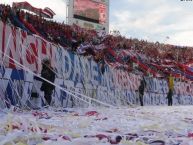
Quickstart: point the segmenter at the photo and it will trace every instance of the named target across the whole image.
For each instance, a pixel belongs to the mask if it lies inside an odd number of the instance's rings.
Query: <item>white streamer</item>
[[[77,92],[72,92],[65,89],[60,86],[55,84],[36,74],[28,68],[23,65],[22,65],[18,62],[6,54],[4,54],[4,55],[15,62],[16,64],[22,67],[22,68],[35,76],[36,76],[49,83],[60,89],[76,98],[90,105],[90,102],[93,101],[105,106],[109,107],[113,107],[112,105],[105,103],[95,99],[89,97],[85,95],[83,95]],[[73,94],[73,93],[77,94],[83,97],[85,98],[83,99],[81,98]],[[3,53],[4,52],[0,51],[1,54],[3,54]],[[89,101],[88,103],[86,100],[87,98]]]

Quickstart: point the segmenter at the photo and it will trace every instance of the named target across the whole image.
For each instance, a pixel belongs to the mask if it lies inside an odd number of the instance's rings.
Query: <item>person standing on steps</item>
[[[146,86],[146,82],[144,76],[143,76],[140,82],[140,85],[138,91],[139,91],[139,95],[140,105],[143,106],[144,106],[143,101],[144,89],[145,91]]]
[[[51,63],[49,59],[44,59],[46,60],[43,60],[42,66],[41,77],[53,83],[54,83],[55,79],[55,73],[51,65]],[[40,89],[42,89],[40,90],[44,92],[44,97],[46,101],[48,104],[49,106],[51,103],[52,99],[52,95],[53,91],[55,88],[55,86],[48,82],[44,80],[41,81],[43,82],[42,85]]]

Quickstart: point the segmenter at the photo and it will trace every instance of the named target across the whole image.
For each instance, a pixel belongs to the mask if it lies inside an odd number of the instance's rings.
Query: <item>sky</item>
[[[155,42],[157,41],[162,43],[166,43],[184,46],[193,46],[193,1],[189,0],[110,0],[110,30],[119,30],[122,35],[131,38],[135,38],[142,39]],[[34,6],[40,8],[49,7],[56,12],[55,20],[62,22],[66,20],[66,5],[65,0],[25,0],[29,2]],[[1,3],[12,4],[13,1],[23,1],[21,0],[1,0],[0,4]]]

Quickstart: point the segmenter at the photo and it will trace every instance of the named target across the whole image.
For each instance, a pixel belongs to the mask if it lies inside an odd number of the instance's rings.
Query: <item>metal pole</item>
[[[66,0],[66,23],[68,26],[68,0]]]

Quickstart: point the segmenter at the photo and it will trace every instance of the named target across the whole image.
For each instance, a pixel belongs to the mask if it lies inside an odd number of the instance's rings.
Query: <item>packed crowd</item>
[[[149,67],[150,71],[148,72],[152,73],[154,69],[156,71],[163,75],[165,72],[168,76],[169,70],[168,69],[172,67],[175,69],[179,68],[178,64],[188,65],[193,62],[193,47],[182,47],[166,44],[162,44],[158,42],[154,43],[143,40],[134,39],[130,38],[130,39],[124,37],[120,35],[117,36],[105,34],[105,30],[100,30],[100,32],[93,30],[86,30],[75,25],[71,26],[61,23],[55,22],[51,20],[46,20],[45,18],[20,10],[11,7],[7,5],[0,4],[0,20],[20,28],[28,32],[28,34],[35,34],[40,36],[49,41],[68,49],[70,48],[73,51],[79,54],[92,56],[96,62],[108,62],[119,62],[120,64],[127,65],[127,70],[132,71],[133,69],[132,63],[135,62],[135,63],[144,64],[140,70],[145,73]],[[123,59],[123,57],[119,55],[122,50],[130,51],[130,55],[129,55]],[[167,66],[163,69],[158,67],[160,66]]]

